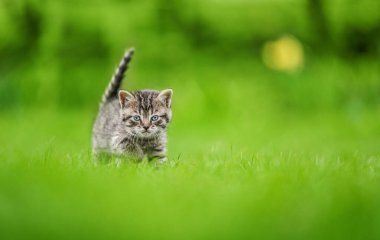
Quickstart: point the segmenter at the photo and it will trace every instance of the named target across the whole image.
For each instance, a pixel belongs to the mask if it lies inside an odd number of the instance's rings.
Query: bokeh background
[[[171,237],[182,237],[178,219],[187,218],[188,237],[209,237],[210,230],[216,236],[259,236],[267,238],[282,236],[293,238],[325,237],[324,232],[334,233],[330,237],[359,237],[368,232],[367,240],[380,234],[373,228],[380,220],[374,199],[379,199],[378,180],[366,179],[367,189],[356,186],[364,163],[377,163],[367,170],[378,177],[380,134],[380,0],[195,0],[191,1],[177,0],[91,0],[0,0],[0,152],[4,190],[0,190],[0,212],[11,237],[20,225],[32,236],[58,237],[115,236],[122,231],[123,215],[106,203],[116,206],[125,200],[135,207],[131,214],[140,217],[128,223],[133,237],[167,236],[165,221],[175,226]],[[136,52],[124,82],[125,90],[173,88],[173,122],[169,130],[169,159],[183,168],[171,169],[157,177],[152,169],[130,167],[125,175],[134,173],[125,180],[86,165],[91,159],[91,129],[101,96],[125,49],[135,46]],[[281,178],[285,172],[303,168],[305,176],[313,172],[314,165],[307,166],[307,159],[322,159],[329,166],[328,158],[339,166],[346,155],[356,163],[344,169],[353,171],[322,184],[316,180],[327,176],[319,167],[313,179],[305,178],[305,185],[292,178]],[[243,163],[244,173],[252,171],[257,189],[252,192],[234,165],[210,170],[210,166],[221,166],[227,159]],[[142,186],[153,191],[158,200],[145,213],[135,210],[144,205],[146,193],[140,195]],[[297,206],[296,196],[303,198],[308,205],[289,214],[283,209]],[[87,200],[103,197],[103,189],[108,196],[100,206],[88,204]],[[166,199],[178,203],[171,212],[165,211]],[[207,205],[192,205],[188,198],[200,197]],[[208,207],[209,217],[199,222],[196,216]],[[241,220],[226,226],[221,220],[233,216]],[[174,179],[188,192],[184,196],[177,186],[168,185]],[[293,185],[277,192],[277,187],[290,179]],[[163,193],[159,191],[160,187],[148,182],[150,178],[159,178]],[[227,184],[232,174],[235,184],[227,190],[219,186]],[[294,167],[281,166],[282,159],[292,166],[292,160],[303,163]],[[287,204],[281,205],[268,200],[282,197]],[[248,231],[250,223],[256,223],[262,230]],[[158,223],[150,219],[149,210],[156,214]],[[26,170],[37,162],[42,169]],[[44,211],[45,203],[47,208],[38,221],[32,217]],[[108,224],[95,222],[105,215]],[[60,196],[70,203],[60,206]],[[300,226],[294,233],[290,221]],[[336,230],[328,224],[340,222]],[[270,232],[272,219],[277,226]],[[222,201],[219,205],[212,205],[213,200]],[[69,235],[65,227],[77,234]],[[122,193],[117,191],[128,182]],[[256,214],[244,215],[250,209]],[[250,198],[257,206],[248,205]],[[348,178],[352,172],[358,179]],[[258,160],[252,164],[246,158]],[[318,211],[313,208],[317,205],[323,209]],[[259,212],[267,207],[274,210]],[[255,193],[264,195],[258,200]],[[128,198],[131,193],[140,197]],[[85,165],[90,171],[80,170]],[[197,188],[204,183],[204,190]],[[336,173],[344,171],[336,167]],[[230,166],[235,172],[228,172]]]
[[[250,137],[249,147],[264,147],[283,139],[288,147],[289,142],[295,141],[293,131],[300,131],[313,148],[316,142],[327,141],[336,134],[344,140],[351,140],[346,131],[351,133],[354,141],[358,135],[372,134],[379,115],[380,89],[379,71],[380,33],[380,2],[368,0],[358,2],[350,1],[291,0],[285,1],[193,1],[162,0],[158,1],[44,1],[33,0],[17,1],[1,0],[0,19],[0,99],[1,115],[19,112],[20,116],[11,116],[13,124],[17,118],[27,127],[35,114],[39,124],[34,125],[36,136],[41,130],[37,127],[45,128],[42,114],[50,111],[83,113],[74,117],[84,130],[75,140],[89,139],[89,129],[97,109],[100,97],[125,49],[132,46],[136,47],[136,55],[123,87],[131,90],[145,88],[173,88],[175,92],[173,134],[182,141],[191,138],[192,145],[197,144],[204,146],[201,140],[205,137],[227,142],[238,141],[243,133],[243,144]],[[46,119],[51,126],[60,122]],[[31,115],[26,122],[23,113]],[[323,128],[320,133],[312,128]],[[298,120],[306,120],[305,125]]]

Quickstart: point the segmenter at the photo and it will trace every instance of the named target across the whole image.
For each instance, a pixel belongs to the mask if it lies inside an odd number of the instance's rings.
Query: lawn
[[[147,81],[153,78],[153,73],[131,69],[131,78],[147,79],[140,83],[131,82],[139,87],[170,85],[174,88],[173,111],[173,122],[169,130],[169,162],[162,166],[144,162],[139,164],[127,163],[119,168],[112,164],[95,166],[91,158],[91,125],[96,113],[97,101],[90,107],[84,104],[77,107],[54,107],[23,106],[1,112],[0,125],[0,239],[249,239],[380,239],[380,157],[379,150],[380,116],[378,108],[360,99],[360,91],[354,90],[360,79],[371,75],[376,79],[378,68],[372,67],[372,75],[358,68],[347,72],[348,66],[338,62],[331,72],[331,64],[313,66],[300,73],[276,74],[253,62],[244,61],[231,67],[228,63],[221,72],[219,62],[213,64],[210,60],[206,68],[199,62],[184,69],[174,67],[158,76],[165,82]],[[344,89],[344,93],[357,94],[359,101],[341,102],[335,88]],[[350,76],[355,80],[349,85],[340,85],[339,79]]]

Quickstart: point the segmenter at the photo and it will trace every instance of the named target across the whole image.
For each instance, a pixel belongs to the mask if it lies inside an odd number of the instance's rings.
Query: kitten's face
[[[172,90],[169,89],[161,91],[149,90],[144,90],[131,93],[121,90],[119,93],[119,99],[121,107],[120,114],[122,127],[130,134],[142,138],[150,138],[159,135],[165,131],[171,119],[171,104]]]

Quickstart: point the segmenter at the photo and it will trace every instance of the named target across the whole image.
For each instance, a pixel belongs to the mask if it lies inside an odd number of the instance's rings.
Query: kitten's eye
[[[133,115],[133,120],[136,121],[140,121],[140,116],[136,115],[134,117]]]
[[[159,117],[158,115],[154,115],[151,117],[151,121],[157,121]]]

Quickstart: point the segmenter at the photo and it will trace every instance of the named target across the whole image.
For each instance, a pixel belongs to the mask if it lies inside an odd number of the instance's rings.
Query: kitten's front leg
[[[159,147],[152,148],[151,151],[148,152],[148,157],[149,161],[154,160],[152,159],[156,159],[160,162],[158,163],[163,163],[167,161],[166,152],[166,148],[163,146],[157,146]]]
[[[142,149],[137,146],[133,144],[126,144],[122,150],[124,155],[129,159],[133,161],[138,162],[142,161],[144,157],[144,153],[143,153]]]
[[[133,161],[134,161],[138,162],[143,160],[144,154],[141,148],[140,148],[134,144],[132,142],[123,140],[117,144],[114,144],[113,147],[113,152],[119,155],[127,158]]]

